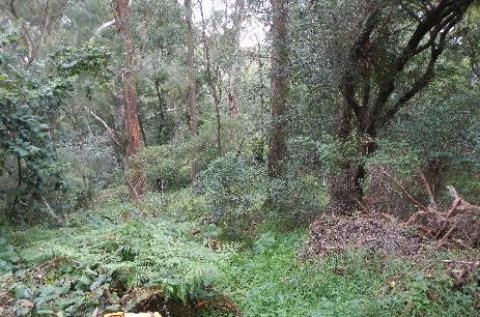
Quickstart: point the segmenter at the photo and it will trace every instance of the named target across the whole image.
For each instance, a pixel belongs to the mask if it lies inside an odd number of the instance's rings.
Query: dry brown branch
[[[437,247],[442,247],[445,243],[448,238],[456,228],[457,226],[457,222],[456,222],[445,235],[441,238],[437,244]]]
[[[380,168],[381,173],[383,174],[397,186],[407,198],[408,198],[417,206],[422,208],[420,209],[426,209],[426,207],[416,199],[406,190],[404,186],[391,175],[382,168],[381,170]]]
[[[436,202],[432,188],[429,182],[428,182],[427,178],[423,172],[420,168],[417,168],[417,173],[419,176],[424,186],[426,191],[429,198],[429,203],[431,207],[437,210],[438,210],[438,206]]]
[[[480,247],[480,207],[471,204],[464,200],[453,187],[449,187],[450,191],[454,200],[448,211],[439,211],[434,209],[429,206],[426,210],[421,210],[410,217],[405,225],[415,227],[426,236],[438,241],[436,245],[437,248],[443,247],[447,245],[456,245],[466,249]]]

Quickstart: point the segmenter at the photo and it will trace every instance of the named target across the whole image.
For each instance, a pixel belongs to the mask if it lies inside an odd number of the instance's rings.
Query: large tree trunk
[[[117,0],[115,4],[115,18],[117,29],[123,40],[124,60],[124,67],[122,70],[123,94],[124,112],[124,126],[126,137],[126,146],[125,150],[126,158],[126,169],[125,171],[131,197],[138,201],[144,197],[145,193],[145,179],[142,167],[134,161],[142,146],[141,137],[141,132],[139,118],[139,110],[137,101],[135,77],[134,74],[134,50],[128,24],[129,18],[129,0]]]
[[[188,84],[187,101],[190,114],[190,128],[192,136],[194,139],[198,136],[198,117],[196,101],[196,79],[194,61],[194,53],[195,55],[194,46],[194,34],[192,14],[192,0],[185,0],[186,15],[186,19],[188,31],[187,36],[187,48]],[[194,144],[192,151],[191,175],[194,182],[196,181],[198,173],[198,150],[196,145]],[[194,143],[196,143],[195,139]]]
[[[272,88],[271,105],[271,116],[270,145],[268,156],[268,169],[270,177],[277,177],[282,178],[286,175],[287,161],[287,147],[286,143],[287,135],[287,109],[289,86],[289,60],[287,39],[288,35],[287,25],[288,19],[288,0],[271,0],[272,11],[273,15],[273,22],[271,30],[273,39],[272,44],[272,57],[271,84]]]
[[[340,143],[338,162],[335,170],[330,172],[328,191],[329,190],[330,199],[329,211],[338,214],[349,214],[358,207],[361,199],[361,194],[358,185],[358,179],[360,167],[355,159],[351,155],[352,147],[356,142],[352,138],[352,133],[353,129],[351,119],[351,114],[346,100],[340,95],[338,102],[337,125],[336,135]]]

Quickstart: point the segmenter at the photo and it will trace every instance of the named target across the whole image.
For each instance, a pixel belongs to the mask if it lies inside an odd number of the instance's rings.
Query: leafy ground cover
[[[154,295],[164,301],[165,311],[171,306],[169,300],[174,302],[193,303],[195,299],[203,297],[207,288],[219,277],[219,271],[216,265],[221,255],[206,247],[196,240],[191,233],[192,225],[184,223],[171,223],[159,220],[151,219],[144,221],[132,221],[122,224],[86,225],[76,228],[49,229],[33,228],[23,231],[4,228],[1,233],[0,246],[0,301],[2,309],[0,315],[37,316],[91,316],[104,311],[148,309],[143,303]]]
[[[226,292],[240,307],[244,316],[308,316],[312,317],[337,316],[479,316],[478,295],[479,288],[475,281],[455,288],[451,278],[440,261],[413,261],[408,259],[383,257],[360,250],[336,253],[315,261],[302,261],[298,255],[306,236],[303,231],[286,234],[265,233],[255,242],[252,249],[235,254],[221,266],[223,273]],[[439,259],[454,256],[441,253],[434,257]]]
[[[62,228],[29,227],[24,229],[7,227],[0,228],[0,316],[73,316],[99,316],[106,311],[160,311],[165,316],[206,316],[210,317],[231,316],[303,316],[307,317],[336,316],[480,316],[478,269],[470,270],[468,280],[462,274],[467,271],[455,265],[455,259],[475,259],[479,254],[456,251],[436,251],[424,256],[393,256],[370,249],[343,249],[313,257],[302,256],[302,250],[308,247],[306,228],[288,229],[279,227],[278,223],[264,223],[250,236],[242,238],[221,238],[219,227],[207,222],[202,224],[174,215],[179,212],[187,215],[180,196],[172,196],[163,215],[153,212],[154,206],[162,203],[161,197],[152,197],[139,209],[132,204],[118,202],[106,203],[93,212],[76,213],[69,216]],[[460,274],[459,278],[451,273]]]

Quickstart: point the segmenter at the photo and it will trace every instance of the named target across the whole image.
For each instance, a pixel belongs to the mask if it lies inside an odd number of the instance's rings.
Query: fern
[[[119,300],[123,295],[138,289],[151,290],[160,290],[165,298],[173,298],[184,301],[199,296],[219,278],[219,271],[216,264],[222,255],[204,247],[191,236],[191,224],[183,223],[178,224],[159,220],[130,222],[126,224],[105,226],[101,229],[97,226],[88,226],[50,230],[31,229],[32,231],[10,233],[4,243],[17,244],[10,247],[8,257],[13,258],[25,274],[20,274],[8,282],[8,287],[21,284],[28,288],[38,311],[62,313],[66,316],[87,316],[97,307],[105,309],[119,308],[123,305],[129,306],[139,298],[134,298],[126,304]],[[0,261],[6,261],[7,255],[0,253]],[[0,275],[0,284],[4,284],[3,279]],[[32,237],[42,237],[35,241]]]

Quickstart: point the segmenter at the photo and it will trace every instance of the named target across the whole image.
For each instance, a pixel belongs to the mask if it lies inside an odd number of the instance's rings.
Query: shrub
[[[143,149],[139,158],[145,169],[147,185],[152,190],[158,191],[162,185],[164,190],[170,190],[182,188],[188,186],[191,181],[191,169],[189,161],[190,156],[188,151],[188,147],[171,145],[164,145],[160,146],[150,146]]]
[[[247,228],[251,228],[259,218],[261,214],[261,210],[268,197],[267,189],[268,183],[266,172],[263,168],[250,164],[241,157],[235,153],[230,152],[223,157],[212,162],[205,171],[200,174],[200,178],[199,189],[203,191],[211,206],[211,217],[217,222],[227,228],[231,229],[234,234]]]

